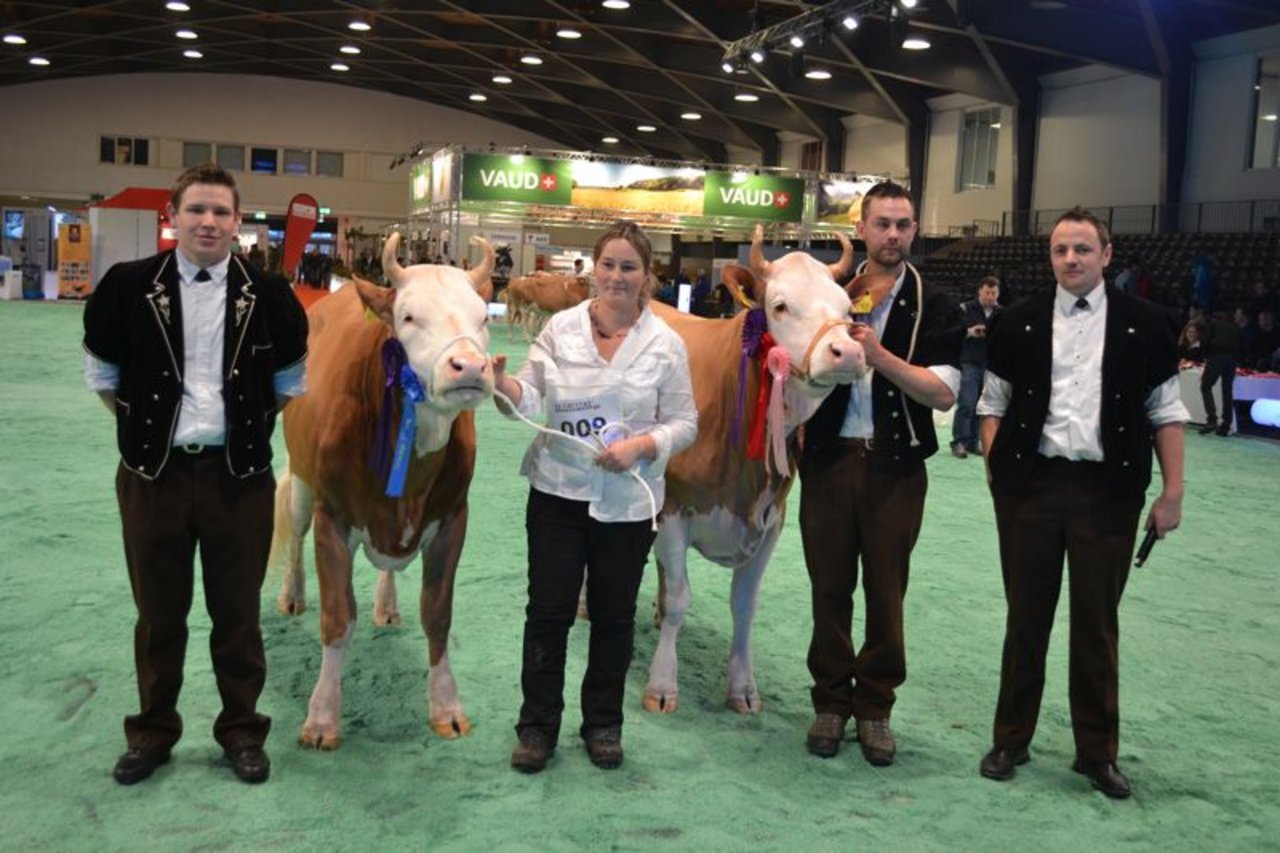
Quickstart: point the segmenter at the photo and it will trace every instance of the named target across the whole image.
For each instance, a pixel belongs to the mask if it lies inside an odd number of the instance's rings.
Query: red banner
[[[297,279],[297,269],[301,260],[303,250],[311,235],[317,222],[319,209],[316,199],[307,194],[297,194],[289,203],[286,222],[285,236],[282,251],[282,268],[284,275],[292,281]]]

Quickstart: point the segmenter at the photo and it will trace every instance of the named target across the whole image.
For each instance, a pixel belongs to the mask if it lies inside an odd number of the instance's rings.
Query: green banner
[[[570,205],[572,192],[571,161],[554,160],[520,156],[466,154],[463,163],[462,198],[466,200],[485,201],[499,201],[546,205]]]
[[[708,216],[725,216],[768,221],[797,223],[802,221],[805,185],[804,179],[742,173],[708,172],[705,177],[704,202],[703,215]]]

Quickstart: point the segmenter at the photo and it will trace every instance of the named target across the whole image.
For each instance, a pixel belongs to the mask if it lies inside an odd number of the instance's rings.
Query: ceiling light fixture
[[[601,141],[605,144],[617,144],[619,141],[617,137],[611,136],[604,136]]]
[[[568,26],[557,29],[556,34],[558,38],[573,40],[582,38],[582,33],[578,30]]]
[[[477,102],[484,102],[488,100],[487,96],[483,94],[479,93],[473,93],[468,96],[470,101]]]
[[[27,44],[27,39],[19,34],[14,34],[6,34],[3,38],[4,43],[14,45],[23,45]]]
[[[330,69],[334,71],[341,72],[346,72],[350,70],[349,66],[347,64],[339,62],[335,62],[330,65]]]
[[[636,126],[636,130],[640,132],[647,133],[651,133],[656,132],[657,128],[655,126],[647,124],[641,124]]]
[[[28,60],[29,64],[37,66],[48,66],[51,64],[49,59],[42,56],[33,56]]]
[[[751,103],[756,102],[760,99],[757,94],[750,92],[740,92],[734,95],[734,100],[745,103]]]
[[[702,119],[702,115],[700,113],[693,111],[688,111],[680,114],[680,118],[689,121],[697,121]]]
[[[859,25],[858,19],[852,15],[847,15],[841,19],[841,25],[848,31],[852,31],[857,29]]]
[[[203,54],[200,50],[189,49],[183,51],[183,57],[190,59],[199,59],[203,58]]]
[[[357,32],[369,32],[372,28],[371,24],[361,19],[352,20],[348,25],[348,29]]]
[[[499,85],[506,85],[510,84],[514,81],[510,76],[503,74],[499,74],[492,77],[492,82]]]
[[[765,53],[759,49],[754,49],[749,53],[749,57],[754,63],[759,64],[763,62],[765,58]]]
[[[630,8],[630,2],[627,0],[603,0],[602,5],[605,8],[613,10],[624,10]]]
[[[805,44],[804,38],[798,34],[790,36],[789,42],[791,46],[797,49],[803,48]]]
[[[909,10],[915,8],[918,4],[918,0],[900,0],[901,6],[905,9]]]
[[[523,64],[535,66],[543,64],[543,59],[536,55],[529,54],[521,56],[520,61]]]
[[[1262,120],[1270,122],[1275,122],[1279,119],[1277,114],[1267,114],[1262,116]]]
[[[358,55],[362,52],[360,48],[354,45],[342,45],[339,49],[340,53],[351,55]]]
[[[724,72],[728,74],[733,73],[734,69],[734,64],[727,60],[722,63],[721,67]]]
[[[177,2],[177,0],[172,1],[165,4],[167,10],[178,12],[185,12],[190,11],[190,5],[184,2]]]
[[[902,41],[902,49],[918,51],[923,50],[931,49],[931,43],[926,39],[918,35],[909,35]]]
[[[195,31],[188,29],[177,30],[175,34],[178,38],[186,40],[193,40],[198,38],[198,35]]]
[[[804,77],[811,80],[816,80],[823,81],[832,79],[832,73],[825,68],[815,67],[805,70]]]

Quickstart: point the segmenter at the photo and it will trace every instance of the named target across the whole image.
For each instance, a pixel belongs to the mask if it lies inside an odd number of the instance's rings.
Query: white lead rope
[[[546,427],[534,422],[520,413],[512,400],[495,387],[494,396],[504,402],[513,416],[535,430],[549,435],[573,441],[582,445],[594,453],[607,445],[596,433],[596,440],[600,447],[583,438]],[[658,510],[654,493],[649,485],[633,466],[625,471],[642,486],[646,493],[651,507],[651,530],[657,532],[659,528],[658,521]],[[605,424],[599,431],[603,432],[610,429],[625,430],[625,425],[617,424]]]

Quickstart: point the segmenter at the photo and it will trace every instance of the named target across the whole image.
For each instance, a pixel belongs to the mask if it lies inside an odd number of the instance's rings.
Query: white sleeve
[[[976,408],[976,416],[988,416],[1003,417],[1008,407],[1011,397],[1011,384],[988,369],[985,373],[983,391]]]
[[[1153,426],[1158,427],[1172,423],[1185,423],[1190,419],[1189,412],[1181,401],[1179,375],[1175,374],[1160,385],[1153,389],[1145,400],[1144,407]]]

